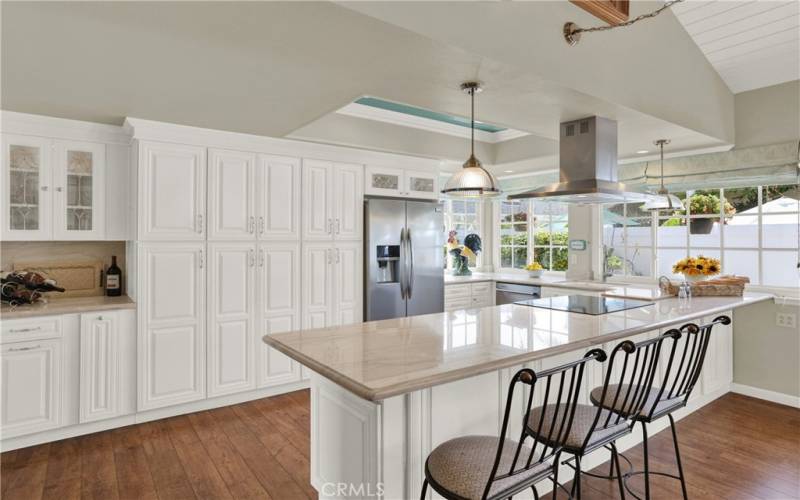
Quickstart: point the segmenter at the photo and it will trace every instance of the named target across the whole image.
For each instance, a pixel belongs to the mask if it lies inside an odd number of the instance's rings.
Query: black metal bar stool
[[[495,499],[508,498],[530,488],[538,500],[535,483],[551,476],[557,485],[558,463],[564,441],[570,435],[585,367],[591,361],[603,362],[606,358],[605,352],[600,349],[593,349],[579,360],[537,373],[530,369],[523,369],[517,372],[510,383],[500,436],[466,436],[452,439],[437,446],[428,456],[425,466],[425,477],[420,498],[425,499],[428,484],[438,493],[448,499]],[[557,410],[546,423],[540,421],[539,432],[547,424],[546,439],[530,433],[528,427],[521,422],[521,433],[517,441],[507,437],[515,392],[518,383],[527,388],[525,415],[530,413],[534,395],[544,391],[544,401],[552,400]]]
[[[620,470],[618,454],[615,443],[617,439],[631,433],[635,424],[634,420],[627,416],[637,414],[645,407],[647,391],[652,387],[661,353],[661,346],[665,339],[677,335],[673,332],[669,332],[661,336],[636,343],[628,340],[621,342],[612,350],[601,390],[603,396],[610,392],[610,387],[623,386],[629,389],[624,391],[618,391],[613,400],[619,407],[625,409],[624,413],[612,412],[600,407],[587,404],[576,404],[572,428],[562,443],[563,451],[574,456],[567,463],[574,461],[575,470],[570,497],[581,498],[580,478],[581,472],[581,459],[588,454],[600,448],[608,447],[612,454],[612,463]],[[543,421],[552,419],[551,415],[557,415],[560,409],[550,404],[543,405],[533,409],[527,420],[528,432],[547,442],[551,428],[543,425]],[[624,489],[621,475],[617,474],[620,495],[624,498]],[[554,491],[563,487],[556,483]],[[612,385],[613,380],[618,382]]]
[[[641,423],[643,439],[644,471],[631,471],[623,474],[623,482],[627,491],[637,499],[641,498],[628,486],[627,481],[631,476],[643,474],[645,482],[645,499],[651,499],[649,476],[653,474],[674,478],[680,481],[684,500],[688,499],[684,473],[682,467],[673,412],[686,406],[693,389],[699,379],[709,342],[713,326],[719,324],[728,325],[732,321],[726,316],[719,316],[710,323],[701,326],[691,323],[684,325],[678,330],[670,330],[673,340],[661,382],[659,387],[652,386],[644,392],[647,396],[644,408],[634,414],[618,403],[618,394],[631,391],[630,385],[615,385],[591,390],[590,398],[596,406],[630,418]],[[675,452],[678,475],[649,470],[647,424],[666,415],[669,419]],[[676,356],[679,346],[683,346],[679,356]],[[617,465],[618,477],[621,471]]]

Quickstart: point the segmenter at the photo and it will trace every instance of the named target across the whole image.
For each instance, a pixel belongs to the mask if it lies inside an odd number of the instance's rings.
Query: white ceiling
[[[676,16],[733,93],[737,93],[800,79],[800,3],[796,0],[758,0],[754,1],[730,0],[696,0],[683,2],[672,7]]]

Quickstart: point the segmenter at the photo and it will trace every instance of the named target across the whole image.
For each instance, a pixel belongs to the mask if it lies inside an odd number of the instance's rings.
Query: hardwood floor
[[[282,500],[317,498],[309,482],[309,391],[301,391],[252,402],[156,421],[8,452],[0,455],[0,477],[3,499],[124,499],[253,498]],[[690,498],[763,499],[800,498],[800,410],[737,395],[729,394],[677,423]],[[671,436],[667,430],[651,437],[650,456],[653,470],[675,470]],[[618,498],[616,483],[585,477],[581,486],[586,499]],[[679,484],[673,480],[655,477],[651,482],[654,499],[681,498]],[[637,468],[641,468],[641,447],[625,452]],[[642,483],[632,479],[632,487],[642,491]]]

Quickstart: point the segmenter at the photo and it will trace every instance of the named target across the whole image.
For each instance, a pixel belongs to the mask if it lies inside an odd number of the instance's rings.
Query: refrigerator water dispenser
[[[377,265],[378,265],[376,281],[379,283],[398,283],[399,245],[378,245],[376,253]]]

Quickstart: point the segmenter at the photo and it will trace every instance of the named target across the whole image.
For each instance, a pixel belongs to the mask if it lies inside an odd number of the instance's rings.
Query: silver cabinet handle
[[[327,233],[330,234],[334,233],[333,232],[333,222],[331,218],[329,218],[328,221],[328,229]]]
[[[337,248],[336,251],[336,263],[339,263],[340,261],[340,249]]]
[[[251,216],[249,218],[248,226],[248,230],[250,234],[253,234],[255,231],[255,217]]]
[[[250,249],[249,252],[249,262],[251,267],[255,267],[255,251],[252,249]]]
[[[337,218],[336,221],[336,234],[340,234],[340,219]]]
[[[330,249],[326,249],[327,261],[328,264],[331,264],[332,262],[331,251]]]
[[[263,236],[265,229],[265,223],[264,218],[265,217],[261,216],[259,218],[259,231]]]
[[[203,231],[203,216],[202,214],[198,214],[197,217],[197,231],[198,233],[202,233]]]
[[[56,191],[58,192],[62,192],[63,190],[63,188],[61,187],[56,187]]]
[[[104,318],[101,314],[100,316],[98,316],[97,320],[102,321],[104,320]]]
[[[8,351],[11,352],[29,351],[41,348],[41,345],[35,345],[37,346],[32,346],[16,348],[9,348]]]
[[[202,249],[199,252],[199,266],[201,269],[204,268],[204,253]]]
[[[39,331],[43,328],[39,327],[29,327],[27,328],[11,329],[10,328],[9,333],[21,333]]]
[[[43,191],[47,191],[48,190],[48,186],[41,186],[41,190]]]
[[[259,252],[260,259],[259,260],[259,265],[260,267],[264,267],[265,260],[265,256],[264,251],[262,248]]]

